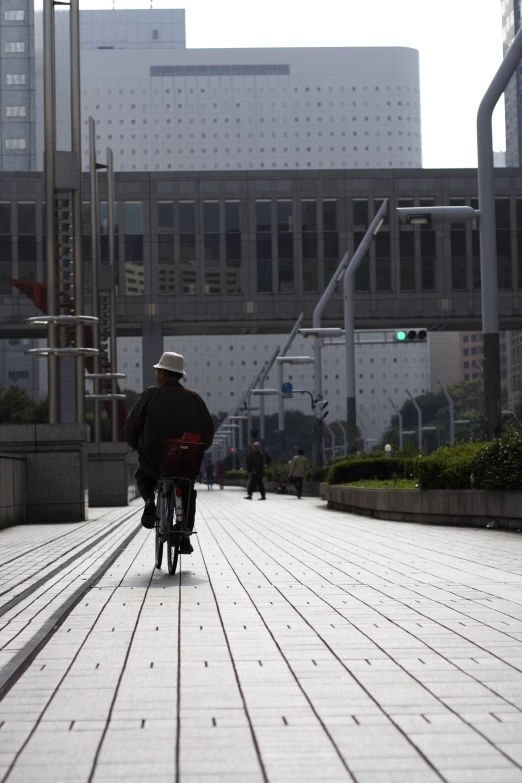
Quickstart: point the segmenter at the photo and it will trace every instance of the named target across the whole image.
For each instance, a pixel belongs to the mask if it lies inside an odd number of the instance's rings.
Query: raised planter
[[[522,528],[522,492],[511,492],[476,490],[379,490],[337,485],[322,485],[329,508],[387,520],[446,525],[462,525],[482,528],[488,521],[497,520],[504,528],[517,530]]]
[[[0,528],[24,523],[26,519],[25,494],[25,456],[1,453],[0,458]]]
[[[320,482],[305,482],[303,489],[303,497],[318,497],[320,493]],[[248,486],[248,480],[244,479],[225,479],[225,486],[240,486],[246,489]],[[266,492],[276,492],[276,482],[272,481],[265,481],[264,484]],[[296,494],[295,488],[291,485],[288,489],[287,494],[291,496]]]

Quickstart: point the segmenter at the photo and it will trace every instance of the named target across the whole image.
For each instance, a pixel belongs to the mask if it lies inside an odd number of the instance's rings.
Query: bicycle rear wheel
[[[162,563],[164,542],[161,540],[159,528],[159,524],[157,522],[155,530],[156,535],[155,544],[155,567],[160,570]]]
[[[168,567],[168,571],[170,575],[174,575],[175,573],[179,557],[181,537],[179,533],[171,533],[168,537],[167,545]]]

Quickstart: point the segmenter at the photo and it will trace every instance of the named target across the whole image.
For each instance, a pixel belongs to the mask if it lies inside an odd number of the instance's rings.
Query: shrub
[[[237,469],[227,470],[226,479],[234,480],[247,479],[248,475],[247,471]]]
[[[312,467],[308,478],[312,481],[319,482],[325,481],[327,477],[327,469],[323,467]]]
[[[416,463],[415,458],[398,458],[374,455],[366,457],[345,459],[341,462],[334,463],[330,468],[328,474],[328,484],[339,484],[362,480],[374,479],[387,480],[395,477],[402,478],[410,478],[415,475]]]
[[[474,475],[474,486],[477,486],[475,462],[478,454],[484,449],[484,443],[463,443],[452,447],[448,446],[440,448],[427,457],[422,457],[417,460],[416,472],[419,479],[419,485],[421,489],[467,489],[472,488],[471,476]]]
[[[475,456],[473,467],[474,482],[477,488],[495,490],[501,489],[506,490],[522,490],[522,423],[518,422],[508,429],[503,437],[492,441],[483,447]]]

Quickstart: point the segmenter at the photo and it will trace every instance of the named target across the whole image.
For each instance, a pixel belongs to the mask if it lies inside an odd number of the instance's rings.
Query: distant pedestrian
[[[304,450],[300,449],[297,455],[293,457],[289,473],[289,477],[292,478],[297,492],[297,498],[301,499],[304,481],[309,472],[310,468],[309,461],[304,455]]]
[[[261,449],[260,442],[254,442],[252,446],[251,452],[247,455],[246,464],[247,471],[250,475],[250,479],[247,490],[247,495],[245,499],[252,500],[252,493],[258,489],[261,495],[260,500],[266,500],[265,489],[263,479],[264,470],[266,465],[270,464],[271,460],[268,454],[265,454]]]
[[[207,485],[207,490],[212,490],[214,481],[214,467],[211,461],[208,461],[205,466],[205,482]]]
[[[222,462],[220,461],[217,466],[216,472],[216,476],[220,487],[220,491],[224,489],[226,474],[226,470]]]

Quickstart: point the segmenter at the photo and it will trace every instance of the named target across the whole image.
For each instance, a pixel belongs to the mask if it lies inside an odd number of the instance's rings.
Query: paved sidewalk
[[[291,783],[353,781],[360,783],[522,783],[522,537],[512,533],[471,529],[437,528],[373,520],[326,510],[320,500],[270,496],[265,503],[242,501],[243,492],[199,491],[198,540],[193,557],[182,559],[181,573],[172,578],[153,570],[153,536],[141,530],[54,635],[0,704],[0,781],[104,781],[200,783]]]

